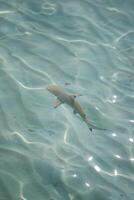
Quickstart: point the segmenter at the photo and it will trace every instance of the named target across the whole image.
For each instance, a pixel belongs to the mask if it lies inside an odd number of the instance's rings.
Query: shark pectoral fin
[[[57,99],[55,103],[54,104],[54,108],[56,108],[62,104],[62,102],[61,101]]]

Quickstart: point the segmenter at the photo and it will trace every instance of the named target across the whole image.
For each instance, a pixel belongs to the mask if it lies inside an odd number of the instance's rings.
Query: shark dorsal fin
[[[75,99],[76,97],[83,96],[81,94],[77,93],[71,93],[70,96],[71,96]]]

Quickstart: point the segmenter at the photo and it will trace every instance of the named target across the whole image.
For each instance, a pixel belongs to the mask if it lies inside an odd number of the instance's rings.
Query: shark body
[[[83,109],[80,104],[76,99],[76,97],[81,96],[81,95],[76,93],[72,94],[74,93],[69,93],[65,92],[63,88],[57,85],[49,85],[47,88],[48,91],[57,97],[57,99],[55,103],[54,108],[56,108],[62,104],[66,103],[67,104],[71,107],[72,107],[73,111],[74,114],[78,113],[86,124],[87,124],[91,132],[93,130],[91,129],[103,130],[107,130],[105,129],[96,127],[95,125],[91,124],[90,120],[87,117]]]

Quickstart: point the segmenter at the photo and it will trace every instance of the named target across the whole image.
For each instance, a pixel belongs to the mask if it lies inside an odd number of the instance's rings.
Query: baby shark
[[[105,129],[96,127],[95,125],[91,124],[90,120],[87,117],[83,109],[80,104],[76,99],[76,97],[82,96],[80,95],[82,94],[74,93],[69,93],[65,92],[63,88],[57,85],[49,85],[47,88],[48,91],[57,97],[57,99],[54,105],[54,108],[56,108],[62,104],[67,104],[73,109],[73,113],[75,114],[78,113],[81,117],[85,123],[86,123],[90,130],[91,131],[93,130],[91,129],[103,130],[107,130]]]

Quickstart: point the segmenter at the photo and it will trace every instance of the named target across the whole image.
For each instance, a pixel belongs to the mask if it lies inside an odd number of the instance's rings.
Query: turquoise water
[[[54,0],[50,1],[40,0],[0,0],[0,200],[97,200],[133,200],[134,196],[134,65],[134,0],[129,0],[125,1],[117,0]],[[65,104],[56,109],[53,108],[55,98],[45,89],[48,84],[57,84],[63,87],[66,91],[75,92],[82,94],[78,99],[86,114],[97,126],[107,128],[107,131],[102,131],[94,130],[90,132],[87,126],[79,116],[73,114],[72,109]],[[71,83],[66,86],[65,83]]]

